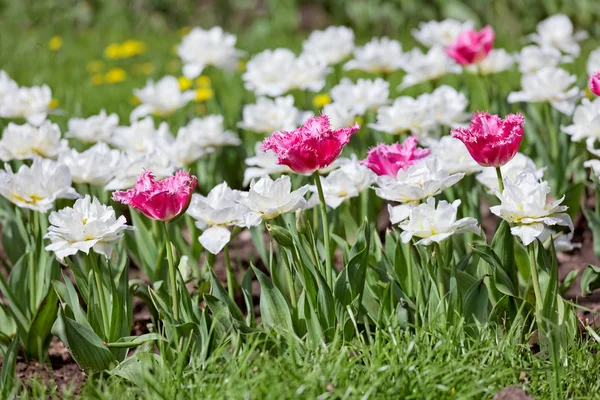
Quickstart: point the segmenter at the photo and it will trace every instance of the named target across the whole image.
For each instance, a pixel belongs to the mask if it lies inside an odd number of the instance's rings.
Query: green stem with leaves
[[[177,289],[177,273],[175,268],[173,252],[172,245],[169,234],[168,223],[166,220],[164,223],[164,228],[166,240],[166,247],[168,263],[169,273],[169,281],[172,301],[173,317],[175,321],[179,321],[179,295]]]
[[[230,255],[228,247],[228,245],[227,244],[224,248],[225,262],[226,266],[227,284],[229,297],[234,301],[235,298],[233,280],[234,280],[234,276],[231,265]]]
[[[327,282],[330,288],[333,288],[333,268],[331,256],[330,245],[329,226],[327,216],[327,211],[320,176],[317,170],[313,174],[313,175],[317,189],[320,202],[321,217],[323,230],[323,236],[325,252],[326,262],[326,276]]]
[[[535,306],[535,313],[536,321],[538,326],[538,330],[541,329],[541,309],[543,305],[543,299],[540,286],[535,251],[535,243],[533,243],[528,246],[529,260],[530,265],[531,275],[535,298],[536,303]]]
[[[107,308],[107,304],[103,287],[102,282],[102,277],[101,272],[99,268],[97,259],[98,255],[92,252],[90,256],[95,282],[96,290],[98,293],[100,305],[100,311],[102,315],[102,319],[104,327],[104,339],[109,341],[109,334],[110,328],[109,317]]]
[[[504,189],[503,178],[502,174],[501,169],[500,167],[496,167],[496,172],[499,188],[500,193],[502,193]]]

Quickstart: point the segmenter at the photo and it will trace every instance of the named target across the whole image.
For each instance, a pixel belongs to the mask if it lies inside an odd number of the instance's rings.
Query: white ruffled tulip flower
[[[568,56],[563,56],[559,49],[551,47],[542,47],[535,45],[529,45],[522,48],[518,56],[519,70],[522,74],[534,73],[545,67],[556,67],[561,63],[572,62],[572,57]]]
[[[230,33],[224,32],[222,28],[217,26],[207,30],[202,29],[198,27],[193,28],[187,35],[183,37],[181,44],[177,48],[177,53],[182,60],[183,64],[183,72],[186,77],[190,79],[198,77],[205,68],[210,65],[229,71],[233,71],[237,66],[239,58],[243,53],[235,48],[236,42],[236,36]]]
[[[500,49],[492,49],[486,57],[478,63],[467,66],[467,70],[470,72],[485,76],[506,71],[512,67],[516,60],[514,55],[509,53],[504,49],[498,48]]]
[[[226,131],[224,127],[224,120],[222,115],[210,115],[205,117],[192,119],[185,127],[194,138],[195,143],[210,152],[215,150],[217,148],[225,146],[237,146],[241,144],[240,138],[234,133],[230,131]]]
[[[23,87],[18,88],[9,94],[10,100],[6,97],[0,104],[0,117],[5,118],[25,118],[29,124],[39,126],[45,121],[50,108],[50,104],[52,100],[52,94],[51,89],[46,85],[41,86]]]
[[[67,165],[71,173],[73,182],[78,183],[84,183],[94,185],[105,185],[114,177],[118,170],[122,167],[123,159],[121,151],[115,149],[111,149],[107,144],[100,142],[82,152],[78,152],[74,149],[67,150],[59,155],[59,161]]]
[[[188,102],[194,99],[196,95],[195,91],[191,90],[182,92],[177,78],[173,76],[166,76],[155,82],[149,80],[144,88],[134,90],[134,94],[142,103],[131,112],[130,119],[132,122],[151,114],[162,116],[166,116],[185,106]]]
[[[173,143],[174,139],[166,122],[162,122],[157,129],[151,116],[138,121],[132,122],[130,126],[120,126],[115,128],[109,142],[111,145],[124,151],[131,151],[141,153],[156,151],[164,151],[167,147]]]
[[[442,137],[439,141],[435,141],[432,139],[428,145],[431,149],[431,155],[437,159],[440,162],[441,166],[451,174],[458,173],[465,173],[466,175],[470,175],[482,171],[483,167],[476,162],[470,154],[463,142],[449,135]]]
[[[75,138],[84,143],[109,142],[115,129],[116,129],[119,123],[119,118],[117,114],[113,114],[107,115],[106,110],[101,110],[99,114],[85,118],[73,118],[68,121],[68,130],[65,135],[68,138]]]
[[[391,73],[401,68],[405,61],[402,46],[398,41],[383,37],[379,38],[375,37],[362,47],[355,48],[353,52],[354,58],[347,62],[344,66],[344,70],[360,70],[373,73]]]
[[[347,78],[343,78],[340,83],[332,88],[330,94],[334,103],[340,104],[352,111],[357,115],[362,115],[369,110],[375,110],[381,106],[389,102],[389,82],[379,78],[375,80],[358,79],[356,83]]]
[[[577,87],[573,86],[577,79],[575,75],[571,75],[566,71],[562,69],[553,67],[545,67],[534,73],[526,74],[522,76],[521,81],[522,90],[518,92],[511,92],[507,99],[508,103],[525,102],[548,102],[561,113],[568,115],[572,114],[577,101],[582,95],[582,91]]]
[[[444,200],[439,201],[437,208],[434,197],[429,197],[426,202],[410,209],[408,218],[398,225],[402,230],[401,237],[402,243],[408,243],[413,237],[420,238],[415,244],[418,245],[428,245],[432,243],[439,243],[455,234],[471,232],[481,236],[481,230],[476,219],[471,217],[467,217],[457,220],[457,210],[462,201],[456,200],[450,204]]]
[[[459,34],[464,31],[474,29],[474,22],[469,20],[464,22],[453,19],[446,19],[442,21],[436,21],[420,22],[417,29],[413,29],[411,32],[413,37],[422,44],[428,47],[439,46],[444,48],[455,42]]]
[[[132,151],[128,151],[123,154],[121,163],[115,172],[114,178],[107,183],[104,189],[108,191],[129,189],[134,186],[140,174],[146,170],[151,170],[157,179],[162,179],[171,176],[180,166],[174,163],[166,152],[157,150],[153,150],[145,153],[140,153]]]
[[[324,114],[328,116],[330,122],[331,128],[335,130],[347,127],[354,124],[357,116],[355,112],[350,108],[348,104],[343,104],[334,102],[325,105],[322,110],[322,114]]]
[[[243,108],[243,120],[238,123],[238,127],[250,131],[262,134],[269,134],[281,130],[289,131],[297,128],[314,115],[312,112],[304,112],[294,107],[294,100],[293,96],[289,95],[284,97],[278,97],[274,99],[263,97],[259,97],[255,104],[246,104]]]
[[[571,140],[574,142],[578,142],[585,139],[588,150],[599,157],[600,153],[600,150],[595,149],[596,141],[600,141],[600,98],[597,97],[592,101],[586,98],[583,99],[581,104],[576,107],[573,116],[571,125],[565,127],[561,127],[561,130],[571,136]]]
[[[589,35],[586,31],[580,31],[574,32],[574,28],[572,23],[568,16],[564,14],[555,14],[542,21],[537,24],[537,32],[528,36],[530,39],[542,47],[553,47],[563,52],[577,57],[580,52],[580,47],[579,42],[586,39]]]
[[[586,65],[586,71],[588,75],[591,75],[598,71],[600,71],[600,47],[599,47],[594,50],[590,52]]]
[[[245,169],[244,173],[243,186],[247,186],[253,179],[260,178],[265,175],[283,174],[292,173],[292,171],[288,166],[276,163],[278,159],[275,152],[271,150],[264,152],[262,149],[262,142],[255,143],[255,156],[249,157],[245,159],[245,163],[248,167]]]
[[[334,65],[339,63],[348,57],[352,52],[354,48],[354,32],[350,28],[343,26],[331,26],[323,30],[314,30],[303,43],[303,53],[313,55],[322,59],[329,65]]]
[[[9,164],[5,164],[5,170],[0,170],[0,194],[19,207],[25,208],[44,213],[51,209],[55,200],[60,198],[69,199],[75,199],[81,196],[71,187],[72,181],[68,166],[50,159],[35,158],[31,166],[22,165],[15,174]]]
[[[15,94],[14,94],[18,89],[18,85],[4,70],[0,70],[0,108],[2,108],[1,102],[10,94],[12,98]]]
[[[402,96],[395,99],[391,105],[387,106],[383,106],[378,109],[375,123],[369,124],[369,127],[378,131],[393,134],[400,134],[409,132],[420,138],[426,138],[431,131],[437,128],[437,123],[432,116],[429,101],[429,97],[420,97],[416,99],[408,96]]]
[[[547,181],[540,182],[532,173],[522,173],[514,180],[504,179],[504,189],[502,193],[496,193],[502,204],[489,208],[492,213],[512,224],[510,233],[521,238],[524,245],[528,245],[541,235],[545,227],[556,225],[566,226],[573,230],[573,224],[568,214],[564,213],[568,207],[560,205],[565,197],[549,203],[547,197],[550,191]]]
[[[448,74],[454,74],[461,73],[462,67],[455,62],[445,53],[444,49],[438,46],[433,46],[426,54],[417,48],[413,49],[405,55],[406,61],[401,68],[407,73],[403,78],[401,83],[398,87],[399,90],[422,83],[438,79]]]
[[[542,168],[538,169],[532,159],[521,153],[517,153],[510,161],[501,167],[501,172],[504,179],[515,180],[521,173],[532,173],[538,180],[542,179],[546,168]],[[483,185],[487,189],[488,193],[493,194],[499,190],[496,168],[490,167],[484,167],[481,172],[476,177],[477,181]]]
[[[114,246],[121,238],[125,230],[135,229],[127,225],[124,215],[117,218],[112,207],[102,204],[95,198],[91,199],[89,195],[85,197],[76,201],[73,206],[52,212],[49,217],[50,226],[44,238],[50,240],[51,244],[44,248],[48,251],[53,251],[58,259],[62,260],[81,251],[88,255],[90,250],[102,255],[111,260],[115,254]]]
[[[38,127],[29,124],[17,125],[10,122],[4,130],[0,143],[0,159],[4,161],[32,159],[36,157],[55,159],[59,153],[67,149],[68,145],[66,140],[61,140],[61,134],[59,125],[46,121]]]

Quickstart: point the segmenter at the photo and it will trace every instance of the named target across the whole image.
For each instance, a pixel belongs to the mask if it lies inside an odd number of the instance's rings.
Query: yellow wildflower
[[[210,88],[211,84],[211,81],[209,77],[205,75],[202,75],[195,79],[196,87],[201,88]]]
[[[146,50],[146,45],[144,42],[136,40],[127,40],[122,43],[121,47],[122,57],[131,57],[136,55],[143,54]]]
[[[59,36],[54,36],[49,40],[48,45],[51,51],[59,51],[63,44],[63,41],[61,37]]]
[[[208,88],[200,88],[196,90],[196,94],[195,101],[203,102],[213,97],[214,93],[212,89]]]
[[[124,70],[120,68],[113,68],[106,73],[105,78],[105,79],[107,83],[117,83],[121,82],[125,80],[127,75],[125,70]]]
[[[149,75],[153,73],[154,68],[152,64],[153,63],[148,62],[144,63],[132,64],[132,73],[135,74]]]
[[[182,91],[184,91],[188,89],[192,86],[192,81],[186,77],[184,76],[182,76],[178,78],[178,80],[179,86]]]
[[[86,69],[89,73],[95,73],[95,74],[99,73],[103,71],[105,67],[104,62],[99,60],[98,60],[87,62]]]
[[[332,100],[328,93],[323,93],[321,94],[317,94],[313,99],[313,105],[314,107],[319,109],[323,107],[325,105],[331,103]]]
[[[105,48],[104,53],[105,57],[109,59],[114,59],[121,58],[123,53],[122,52],[122,48],[120,44],[116,43],[111,43],[113,44],[110,44]]]
[[[104,80],[104,75],[100,73],[96,74],[94,74],[91,78],[92,84],[95,85],[100,85],[104,83],[105,79]]]
[[[58,99],[54,98],[52,98],[50,103],[49,106],[50,109],[55,109],[59,107],[60,103]]]

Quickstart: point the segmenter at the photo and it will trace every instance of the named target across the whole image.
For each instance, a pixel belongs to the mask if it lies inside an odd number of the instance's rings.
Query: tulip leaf
[[[226,305],[232,317],[241,322],[245,321],[243,315],[239,308],[234,302],[222,286],[218,280],[212,268],[210,272],[211,286],[211,294]]]
[[[475,282],[466,292],[463,299],[463,310],[465,317],[466,323],[472,323],[476,321],[483,324],[483,323],[487,322],[488,316],[488,306],[489,296],[487,287],[484,282],[484,276]]]
[[[254,272],[259,282],[261,289],[260,307],[262,319],[265,325],[279,333],[286,334],[294,334],[292,318],[288,304],[283,295],[273,283],[265,274],[255,267],[253,267]]]
[[[593,235],[593,247],[596,257],[600,258],[600,215],[596,214],[591,210],[585,207],[582,207],[582,211],[592,231]]]
[[[17,359],[19,338],[17,334],[12,340],[3,357],[2,367],[0,373],[0,394],[2,398],[9,398],[9,395],[14,385],[16,365]]]
[[[49,288],[48,292],[36,312],[32,320],[28,330],[24,345],[26,350],[30,355],[37,356],[45,350],[51,338],[50,335],[53,324],[56,319],[58,308],[58,298],[56,293],[53,288]]]
[[[588,264],[584,270],[581,279],[581,291],[584,296],[588,296],[596,289],[600,289],[600,267]]]

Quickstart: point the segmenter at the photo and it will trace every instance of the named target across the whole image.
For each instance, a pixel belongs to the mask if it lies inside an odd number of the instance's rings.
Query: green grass
[[[250,341],[236,351],[234,346],[228,347],[213,355],[203,364],[195,359],[177,378],[173,368],[142,368],[135,385],[130,385],[118,378],[106,377],[87,382],[82,389],[80,398],[117,399],[141,398],[150,399],[176,399],[223,398],[255,399],[268,398],[365,398],[450,399],[492,399],[496,392],[510,385],[517,385],[539,400],[553,398],[552,377],[552,365],[545,358],[534,355],[527,344],[492,336],[489,331],[484,331],[484,337],[473,339],[447,332],[421,330],[417,333],[409,332],[381,333],[371,345],[351,344],[333,344],[328,347],[310,350],[298,348],[280,349],[278,345],[269,351],[261,347],[264,340]],[[593,399],[600,390],[600,361],[597,344],[581,343],[567,352],[566,363],[560,371],[561,385],[555,393],[558,399]],[[23,398],[44,398],[57,396],[57,388],[40,382],[29,382],[30,390]],[[62,398],[72,398],[67,390]]]

